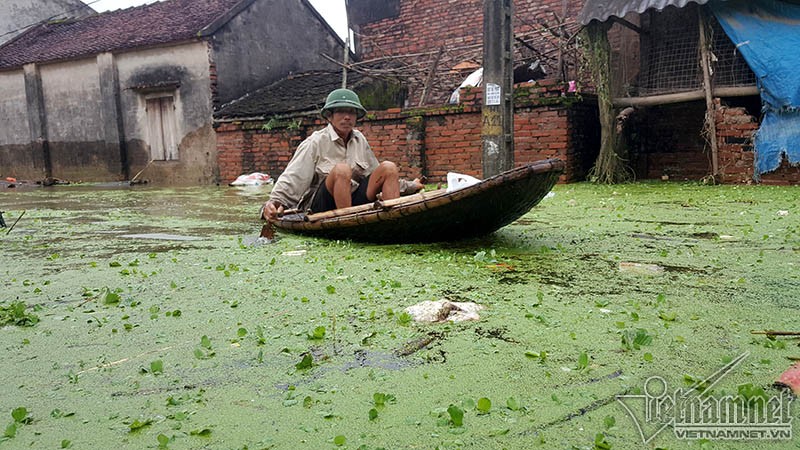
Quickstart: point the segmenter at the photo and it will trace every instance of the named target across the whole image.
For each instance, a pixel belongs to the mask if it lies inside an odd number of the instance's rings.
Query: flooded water
[[[565,185],[517,222],[483,238],[451,243],[385,246],[304,238],[279,233],[273,244],[252,245],[260,234],[259,208],[269,192],[262,188],[161,188],[145,186],[64,186],[0,192],[0,209],[8,227],[22,215],[12,232],[0,227],[0,344],[5,352],[0,372],[0,424],[6,431],[1,448],[251,448],[566,448],[644,449],[640,433],[615,396],[640,393],[651,376],[659,375],[670,389],[684,388],[746,355],[709,394],[781,395],[771,384],[799,353],[797,339],[751,334],[752,330],[795,330],[800,292],[800,201],[796,188],[669,184]],[[410,305],[443,299],[474,302],[484,307],[477,322],[418,324],[403,310]],[[668,427],[649,445],[666,448],[796,448],[800,440],[683,440]]]

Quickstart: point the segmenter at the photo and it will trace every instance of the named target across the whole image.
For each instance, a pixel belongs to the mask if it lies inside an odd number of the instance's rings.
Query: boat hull
[[[484,180],[477,184],[449,193],[444,190],[425,192],[398,199],[309,215],[301,214],[286,215],[272,222],[279,229],[298,234],[328,238],[381,243],[400,243],[450,241],[484,235],[493,232],[523,216],[551,190],[564,168],[564,163],[559,160],[551,159],[522,166]]]

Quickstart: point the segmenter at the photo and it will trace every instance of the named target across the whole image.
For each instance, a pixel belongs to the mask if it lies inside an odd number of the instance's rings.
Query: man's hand
[[[284,207],[278,202],[273,200],[269,200],[263,205],[262,210],[262,219],[270,221],[276,220],[280,214],[284,213]]]
[[[417,178],[416,178],[411,182],[413,186],[409,189],[410,193],[416,193],[424,189],[424,176],[423,179]]]

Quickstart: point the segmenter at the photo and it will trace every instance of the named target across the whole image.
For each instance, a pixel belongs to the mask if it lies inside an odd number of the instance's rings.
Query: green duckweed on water
[[[797,339],[751,334],[753,330],[799,331],[797,316],[800,297],[800,196],[794,187],[716,186],[665,183],[606,186],[579,184],[557,186],[553,195],[512,225],[484,238],[453,243],[384,246],[313,239],[281,234],[273,245],[248,246],[261,227],[255,216],[267,192],[226,188],[110,188],[78,186],[1,193],[7,223],[26,212],[10,234],[0,228],[1,342],[4,354],[0,374],[0,448],[234,449],[291,448],[409,449],[456,448],[492,449],[799,448],[800,439],[762,440],[680,439],[670,425],[645,445],[632,419],[615,396],[627,395],[633,411],[643,416],[645,383],[657,376],[669,392],[688,388],[727,365],[733,368],[706,392],[713,398],[740,394],[747,398],[780,396],[772,384],[800,353]],[[477,322],[417,325],[403,309],[423,300],[473,301],[486,307]],[[643,433],[651,437],[661,422],[643,423]]]

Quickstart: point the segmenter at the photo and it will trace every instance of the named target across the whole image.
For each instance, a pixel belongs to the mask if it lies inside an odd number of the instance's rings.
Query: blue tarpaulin
[[[800,5],[778,0],[730,0],[722,2],[709,2],[711,8],[723,28],[756,75],[762,98],[764,117],[755,138],[756,166],[756,175],[776,170],[785,154],[791,164],[800,164],[800,73]]]

